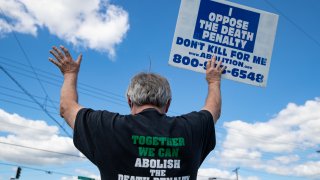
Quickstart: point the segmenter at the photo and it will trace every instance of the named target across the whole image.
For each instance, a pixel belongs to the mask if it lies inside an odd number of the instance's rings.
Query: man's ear
[[[127,97],[127,101],[130,108],[131,110],[133,105],[132,102],[128,96]]]
[[[169,109],[171,103],[171,99],[169,99],[166,104],[165,107],[165,113],[167,113]]]

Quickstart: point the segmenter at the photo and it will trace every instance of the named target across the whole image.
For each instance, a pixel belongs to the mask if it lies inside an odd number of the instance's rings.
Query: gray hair
[[[161,108],[165,106],[171,98],[171,93],[170,86],[166,78],[154,73],[139,73],[132,78],[127,90],[127,95],[133,104],[140,106],[148,104],[150,104]]]

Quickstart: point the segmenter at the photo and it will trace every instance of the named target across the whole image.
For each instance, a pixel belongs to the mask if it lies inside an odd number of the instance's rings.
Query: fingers
[[[223,66],[220,71],[221,73],[226,70],[227,67],[225,66]]]
[[[68,49],[61,45],[60,46],[61,50],[54,46],[52,48],[49,52],[54,56],[56,60],[49,58],[49,61],[56,65],[57,66],[61,69],[64,66],[68,66],[68,68],[72,68],[73,67],[77,68],[80,66],[82,59],[82,54],[81,54],[77,57],[76,61],[74,61]]]
[[[76,61],[76,63],[80,65],[82,60],[82,54],[81,52]]]
[[[52,58],[49,58],[49,61],[56,65],[58,67],[62,66],[61,65],[61,63],[53,60]]]
[[[222,61],[218,61],[217,65],[216,62],[216,56],[213,56],[212,59],[207,62],[207,70],[214,69],[218,71],[223,72],[227,67],[223,65],[222,66]]]
[[[52,51],[51,49],[50,52],[61,64],[61,61],[65,60],[65,57],[67,57],[67,60],[73,59],[72,58],[68,50],[68,49],[61,45],[60,48],[62,49],[60,50],[55,46],[52,47]],[[62,50],[64,53],[64,54],[60,51]]]
[[[211,60],[207,61],[207,64],[206,69],[208,70],[214,67],[215,61],[216,60],[214,55]]]
[[[65,55],[68,59],[72,59],[72,58],[68,50],[68,49],[61,45],[60,47],[64,53]]]
[[[223,72],[227,67],[223,65],[222,66],[222,61],[219,61],[215,68],[216,68],[217,71],[220,71],[220,73],[224,73]]]
[[[211,60],[209,60],[208,62],[207,60],[206,70],[208,71],[211,67]]]
[[[214,65],[216,61],[216,56],[214,54],[211,60]]]
[[[215,63],[216,59],[216,56],[213,56],[211,60],[207,61],[207,70],[210,69],[215,69],[213,68],[217,67]]]
[[[55,51],[51,50],[49,52],[60,62],[61,62],[61,58],[59,56]]]
[[[63,59],[64,57],[63,53],[57,48],[58,47],[53,46],[53,51],[54,49],[56,56],[57,54],[59,58]]]
[[[216,68],[218,71],[221,66],[222,62],[222,61],[219,61],[215,68]]]
[[[214,68],[215,67],[216,57],[217,56],[213,56],[211,60],[211,64],[210,68]]]

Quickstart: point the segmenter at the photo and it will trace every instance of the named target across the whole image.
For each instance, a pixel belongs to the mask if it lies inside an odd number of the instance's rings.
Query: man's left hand
[[[82,58],[82,54],[79,55],[76,61],[73,60],[68,50],[68,49],[61,45],[59,50],[57,47],[53,46],[52,50],[50,50],[50,53],[54,56],[56,60],[49,58],[49,62],[50,61],[58,67],[64,76],[65,75],[70,73],[74,74],[78,74],[79,71]]]

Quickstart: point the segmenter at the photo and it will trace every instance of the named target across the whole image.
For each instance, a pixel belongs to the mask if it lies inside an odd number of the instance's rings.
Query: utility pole
[[[15,178],[10,178],[10,180],[18,180],[20,177],[21,171],[22,169],[19,165],[16,171],[16,175]]]
[[[236,173],[236,180],[238,180],[238,171],[240,168],[238,167],[232,171]]]
[[[17,168],[16,177],[14,178],[19,179],[20,178],[21,170],[22,170],[21,167],[19,167]]]

